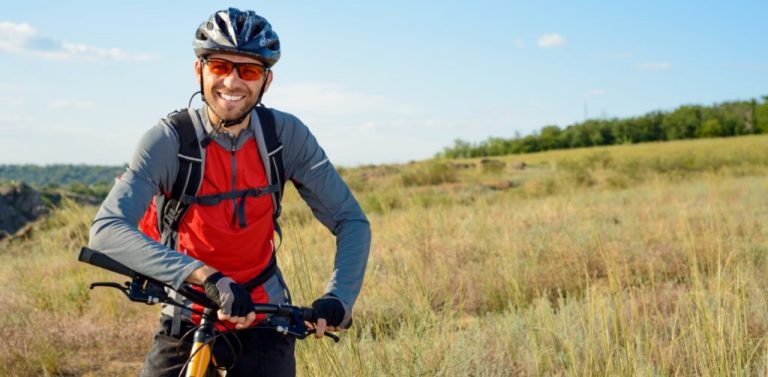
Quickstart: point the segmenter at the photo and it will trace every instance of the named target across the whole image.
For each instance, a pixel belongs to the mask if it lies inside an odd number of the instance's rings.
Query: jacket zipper
[[[236,162],[235,153],[236,153],[237,141],[239,137],[239,134],[236,136],[230,134],[231,150],[232,173],[231,189],[233,193],[236,189],[236,170],[237,166]],[[237,212],[237,198],[232,198],[233,211]]]

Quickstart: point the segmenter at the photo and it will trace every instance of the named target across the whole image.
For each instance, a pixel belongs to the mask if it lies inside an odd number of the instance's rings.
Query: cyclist
[[[177,288],[186,283],[202,286],[206,295],[219,305],[218,319],[242,331],[236,333],[243,347],[241,355],[228,376],[295,375],[294,338],[277,333],[249,329],[259,322],[252,310],[253,303],[290,303],[290,296],[275,260],[275,235],[282,182],[289,178],[318,219],[335,235],[337,248],[332,272],[324,294],[311,304],[317,313],[316,336],[348,327],[351,321],[351,310],[361,288],[370,246],[370,226],[360,207],[306,126],[292,114],[257,106],[273,79],[272,67],[280,58],[280,41],[268,21],[253,12],[231,8],[214,13],[198,27],[193,44],[197,58],[193,67],[202,92],[203,105],[200,109],[186,110],[199,143],[200,159],[182,155],[180,119],[174,115],[164,119],[144,134],[125,173],[120,176],[95,217],[90,234],[89,247],[99,250],[132,269]],[[160,326],[142,371],[142,376],[176,376],[186,359],[177,357],[176,348],[179,337],[199,319],[189,311],[169,306],[163,309]],[[175,202],[171,196],[183,172],[188,172],[182,183],[195,180],[193,169],[201,169],[197,190]],[[268,123],[257,113],[266,111],[272,117],[274,130],[281,147],[268,151]],[[183,207],[182,215],[168,212]]]

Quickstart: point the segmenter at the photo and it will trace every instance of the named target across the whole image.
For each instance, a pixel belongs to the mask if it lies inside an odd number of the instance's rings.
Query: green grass
[[[298,375],[579,376],[750,376],[768,373],[768,296],[768,227],[768,180],[768,137],[761,136],[551,152],[496,159],[505,163],[484,168],[479,160],[429,162],[342,170],[370,217],[374,238],[365,285],[355,309],[355,327],[342,335],[341,344],[311,340],[298,343]],[[88,282],[120,278],[74,262],[75,251],[83,244],[95,209],[69,205],[44,223],[29,239],[0,244],[0,325],[2,329],[0,375],[19,376],[55,375],[136,376],[156,325],[157,308],[130,303],[113,291],[87,291]],[[297,304],[308,304],[321,292],[333,262],[334,241],[293,193],[286,197],[284,222],[285,240],[278,257]],[[451,167],[453,178],[442,179],[435,166]],[[416,174],[429,175],[415,185],[405,182]],[[516,161],[524,161],[529,168],[515,169]]]

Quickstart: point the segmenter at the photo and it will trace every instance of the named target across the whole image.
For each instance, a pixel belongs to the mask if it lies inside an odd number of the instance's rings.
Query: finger
[[[326,330],[327,326],[327,324],[326,319],[322,318],[318,318],[315,334],[316,338],[322,338]]]
[[[250,312],[245,318],[244,316],[244,321],[242,324],[238,324],[237,327],[239,329],[246,328],[250,326],[255,320],[256,319],[256,315],[254,312]]]
[[[217,313],[219,320],[223,321],[227,321],[230,319],[230,315],[224,313],[224,311],[220,309]]]

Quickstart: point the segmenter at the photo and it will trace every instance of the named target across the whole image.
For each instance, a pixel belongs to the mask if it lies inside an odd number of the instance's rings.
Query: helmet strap
[[[190,108],[192,104],[192,101],[196,95],[201,94],[200,90],[192,94],[189,100],[188,105],[187,107]],[[203,100],[204,102],[204,97]]]
[[[201,57],[199,60],[200,72],[200,92],[203,103],[207,104],[205,96],[204,88],[203,83],[204,76],[203,72],[204,68],[204,61]]]
[[[264,80],[261,87],[256,105],[257,106],[264,106],[262,103],[262,99],[266,86],[267,82],[269,78],[269,75],[271,71],[270,68],[266,67],[265,70]]]

